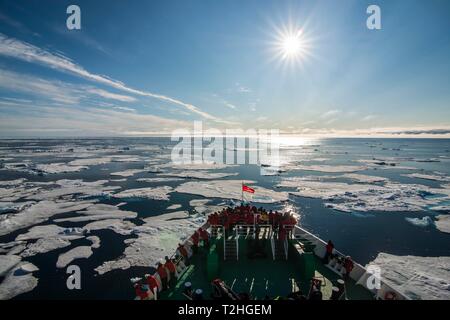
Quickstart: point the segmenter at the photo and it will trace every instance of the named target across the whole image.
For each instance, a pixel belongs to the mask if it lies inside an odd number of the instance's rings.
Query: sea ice
[[[137,182],[156,183],[165,182],[169,182],[182,181],[185,179],[173,177],[160,177],[158,178],[140,178],[136,179]]]
[[[91,158],[79,159],[71,161],[68,164],[71,166],[91,166],[109,163],[112,161],[111,157],[104,157],[100,158]]]
[[[431,205],[435,205],[443,200],[448,199],[448,190],[444,189],[431,188],[426,186],[411,184],[403,184],[391,182],[387,182],[383,185],[359,184],[349,184],[338,182],[306,181],[299,179],[292,178],[282,180],[278,186],[281,187],[296,187],[297,190],[289,193],[298,196],[314,198],[320,198],[328,201],[324,206],[340,211],[346,212],[387,211],[421,211],[426,209]],[[428,195],[439,195],[440,193],[441,197],[428,197]]]
[[[40,238],[34,243],[29,244],[25,250],[19,255],[24,258],[32,256],[39,254],[46,253],[58,249],[70,246],[71,242],[67,240],[60,237],[51,237],[47,238]]]
[[[117,234],[126,235],[130,235],[132,231],[135,226],[132,222],[118,219],[107,219],[105,220],[101,220],[89,223],[90,224],[85,225],[83,229],[87,230],[88,232],[92,231],[105,229],[109,229],[117,233]]]
[[[134,232],[138,237],[125,240],[127,245],[123,256],[113,261],[107,261],[95,269],[100,275],[115,269],[127,269],[134,266],[154,267],[156,263],[162,259],[167,255],[170,256],[174,253],[178,243],[190,235],[200,226],[204,223],[204,219],[187,215],[186,211],[180,211],[147,218],[144,219],[144,224],[134,228]]]
[[[148,172],[148,170],[146,169],[129,169],[123,171],[110,173],[110,175],[114,176],[129,177],[134,176],[134,175],[139,173]]]
[[[408,296],[413,299],[433,300],[437,299],[442,300],[450,300],[450,257],[431,257],[409,256],[398,256],[385,253],[379,253],[375,260],[368,264],[377,266],[381,268],[381,277],[386,281],[393,284],[394,286]]]
[[[450,182],[450,177],[442,175],[434,174],[426,174],[416,173],[410,173],[412,174],[407,174],[403,175],[412,178],[422,179],[435,181],[446,182]]]
[[[240,199],[242,196],[242,183],[249,184],[255,183],[253,181],[231,180],[213,180],[209,181],[194,181],[183,183],[175,189],[175,192],[199,195],[209,198]],[[247,193],[243,193],[244,199],[249,199],[253,202],[264,203],[274,203],[288,200],[288,193],[275,191],[261,187],[255,186],[250,186],[256,190],[253,196],[252,196]]]
[[[38,271],[38,268],[32,264],[28,262],[19,262],[6,274],[4,279],[0,284],[0,300],[5,300],[10,299],[18,295],[31,291],[36,287],[38,283],[38,279],[32,275],[32,272]]]
[[[204,179],[219,179],[227,177],[232,176],[238,175],[238,173],[228,173],[214,172],[210,172],[202,170],[198,171],[190,170],[186,170],[184,171],[159,174],[160,176],[177,177],[183,178]]]
[[[159,187],[149,188],[151,187],[146,188],[130,189],[114,194],[113,197],[122,199],[135,198],[144,198],[156,200],[169,200],[169,193],[173,191],[172,187],[166,186],[157,186]]]
[[[406,217],[405,220],[410,223],[416,226],[421,227],[426,227],[434,224],[433,220],[428,216],[426,216],[422,218],[418,218]]]
[[[180,204],[172,204],[174,205],[169,205],[171,206],[167,207],[167,210],[174,210],[178,209],[182,207]]]
[[[374,183],[385,182],[390,180],[384,177],[375,176],[359,174],[354,174],[350,173],[348,174],[343,174],[341,177],[353,180],[359,183],[367,183],[369,184]]]
[[[84,210],[76,212],[77,216],[58,219],[55,219],[55,222],[68,222],[66,221],[75,222],[90,221],[106,219],[131,219],[137,217],[137,213],[136,212],[121,210],[116,206],[105,204],[93,204]]]
[[[40,172],[42,172],[50,174],[58,174],[63,173],[78,172],[89,168],[86,166],[76,166],[68,165],[64,163],[52,163],[50,164],[38,164],[36,165],[36,169]]]
[[[65,213],[84,209],[90,206],[91,202],[75,201],[62,201],[58,202],[45,200],[31,206],[20,212],[15,214],[5,214],[0,216],[0,236],[5,235],[17,230],[29,227],[33,225],[41,223],[47,220],[51,217],[57,214]]]
[[[296,171],[297,170],[308,171],[315,171],[329,173],[353,172],[362,171],[367,169],[367,167],[362,166],[340,165],[308,165],[310,166],[302,165],[299,165],[295,166]]]
[[[85,258],[89,258],[93,253],[91,246],[78,246],[64,253],[59,255],[56,265],[57,268],[64,268],[68,265],[73,261],[77,259]]]
[[[441,232],[450,233],[450,215],[440,215],[436,216],[436,220],[437,219],[435,223],[437,229],[441,231]]]

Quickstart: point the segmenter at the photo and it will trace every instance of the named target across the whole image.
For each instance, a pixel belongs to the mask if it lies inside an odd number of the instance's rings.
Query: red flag
[[[245,192],[251,193],[255,193],[255,190],[254,189],[247,186],[243,184],[242,187],[242,191]]]

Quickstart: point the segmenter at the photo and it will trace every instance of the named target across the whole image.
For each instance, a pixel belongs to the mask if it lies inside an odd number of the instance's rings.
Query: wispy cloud
[[[369,121],[377,118],[379,116],[371,114],[369,115],[368,115],[362,118],[362,121]]]
[[[41,64],[56,70],[72,74],[88,80],[103,84],[132,94],[154,98],[181,106],[193,113],[197,114],[206,119],[219,122],[224,122],[216,117],[205,112],[193,105],[171,97],[164,95],[153,93],[132,88],[119,81],[107,77],[107,76],[91,73],[62,54],[50,52],[23,41],[8,37],[0,32],[0,55],[22,60],[27,62]]]
[[[237,81],[235,85],[236,87],[238,92],[241,93],[249,93],[253,91],[250,88],[243,86],[238,82]]]
[[[335,110],[330,110],[324,113],[320,116],[323,120],[324,119],[328,118],[333,117],[341,113],[341,111],[340,110],[334,109]]]
[[[109,92],[104,90],[95,88],[92,88],[87,90],[89,91],[87,92],[98,95],[104,98],[116,100],[124,102],[132,102],[137,101],[137,99],[133,97]]]
[[[225,101],[224,103],[225,105],[226,106],[231,109],[236,109],[236,106],[235,105]]]

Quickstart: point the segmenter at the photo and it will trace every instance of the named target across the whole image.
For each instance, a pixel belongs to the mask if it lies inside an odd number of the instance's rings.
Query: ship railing
[[[285,259],[288,260],[288,248],[289,246],[287,236],[284,240],[283,245],[284,245]]]
[[[247,237],[252,236],[250,237],[256,238],[257,233],[259,234],[258,235],[262,233],[264,238],[269,238],[273,235],[272,226],[268,224],[257,224],[259,225],[251,224],[243,224],[245,225],[237,224],[239,225],[235,225],[235,234],[236,238],[243,236],[243,237]],[[256,231],[259,229],[259,232]]]
[[[270,238],[271,243],[272,255],[274,261],[276,257],[275,250],[275,238],[273,234],[272,235]]]
[[[355,282],[374,294],[377,299],[385,299],[386,293],[394,293],[397,299],[402,300],[411,300],[398,286],[388,283],[384,279],[380,279],[380,286],[376,287],[369,286],[369,279],[374,279],[375,275],[367,270],[367,269],[354,261],[354,267],[348,276]],[[324,258],[326,251],[326,242],[315,235],[297,225],[296,224],[294,231],[295,235],[299,235],[315,244],[314,254],[320,258]],[[338,257],[345,258],[345,254],[335,249],[334,252]]]

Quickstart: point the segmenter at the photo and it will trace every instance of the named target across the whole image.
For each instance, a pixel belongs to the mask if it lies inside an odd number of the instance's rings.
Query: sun
[[[296,66],[303,66],[309,57],[311,57],[312,42],[310,37],[305,32],[303,28],[289,26],[275,29],[276,32],[272,35],[274,40],[271,46],[275,53],[273,57],[274,60],[278,60],[278,62],[289,69],[295,69]]]
[[[288,34],[284,36],[281,40],[281,49],[284,58],[292,58],[302,54],[304,50],[303,43],[301,35],[301,31],[300,31],[296,33],[298,34]]]

